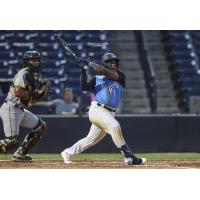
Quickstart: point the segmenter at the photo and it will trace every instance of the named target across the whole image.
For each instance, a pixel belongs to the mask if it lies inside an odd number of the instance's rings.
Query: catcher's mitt
[[[41,81],[39,86],[39,90],[44,86],[46,86],[46,89],[44,93],[40,98],[40,100],[45,98],[49,96],[52,91],[51,86],[50,80],[49,82],[46,78],[45,80],[43,80]]]

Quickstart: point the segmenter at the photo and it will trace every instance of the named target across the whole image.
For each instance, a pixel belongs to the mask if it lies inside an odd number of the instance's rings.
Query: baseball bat
[[[59,35],[55,33],[53,36],[55,39],[61,46],[62,47],[68,52],[71,54],[69,55],[72,55],[76,60],[80,60],[80,56],[79,58],[72,50],[69,46]],[[86,66],[82,67],[86,70],[88,69],[88,66]]]
[[[79,60],[79,58],[72,50],[69,46],[59,35],[55,33],[53,36],[55,39],[61,46],[62,47],[69,53],[71,54],[69,55],[72,55],[75,59]]]

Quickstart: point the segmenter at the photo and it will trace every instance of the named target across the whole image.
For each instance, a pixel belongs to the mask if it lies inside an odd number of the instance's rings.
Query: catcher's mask
[[[119,63],[120,59],[113,53],[105,53],[102,58],[102,65],[107,68],[112,69],[117,69],[119,67]]]
[[[34,73],[39,73],[41,65],[41,54],[39,52],[35,51],[26,51],[23,56],[23,61],[25,66],[30,68],[30,70]]]

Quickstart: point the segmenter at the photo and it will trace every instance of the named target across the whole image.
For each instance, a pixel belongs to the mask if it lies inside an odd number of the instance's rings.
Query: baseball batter
[[[33,103],[38,101],[46,94],[48,87],[44,82],[37,91],[36,89],[35,84],[38,73],[40,69],[41,61],[41,56],[39,52],[35,51],[28,51],[24,53],[23,58],[24,66],[15,76],[7,97],[4,104],[0,107],[0,116],[2,120],[5,134],[5,139],[0,140],[0,151],[5,153],[12,148],[17,147],[19,148],[16,151],[13,156],[13,161],[30,161],[33,159],[27,154],[32,147],[42,138],[45,131],[46,131],[47,127],[46,123],[37,117],[32,113],[25,108],[29,107]],[[24,127],[31,129],[29,133],[26,136],[23,142],[20,145],[19,138],[19,126]]]
[[[89,119],[92,125],[88,134],[86,137],[80,140],[71,147],[64,150],[61,154],[63,158],[65,163],[71,163],[72,159],[75,155],[79,154],[97,143],[104,138],[107,133],[110,134],[114,143],[119,150],[123,154],[124,158],[124,163],[132,165],[137,165],[144,164],[147,160],[144,158],[139,158],[135,156],[124,140],[119,122],[115,118],[115,114],[125,88],[125,74],[118,70],[119,64],[119,59],[115,54],[111,53],[105,53],[102,58],[102,65],[97,64],[83,59],[80,60],[79,64],[81,68],[81,86],[83,91],[94,91],[94,101],[92,101],[89,111]],[[92,74],[96,76],[87,76]]]

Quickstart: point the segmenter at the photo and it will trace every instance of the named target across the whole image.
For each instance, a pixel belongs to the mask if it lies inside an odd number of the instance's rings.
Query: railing
[[[143,31],[135,31],[136,38],[138,43],[138,49],[141,63],[144,71],[144,75],[146,83],[146,86],[148,90],[148,94],[150,101],[151,111],[152,113],[156,113],[157,111],[157,96],[155,80],[155,74],[153,66],[150,58],[148,55],[148,48],[145,37],[143,33]]]

